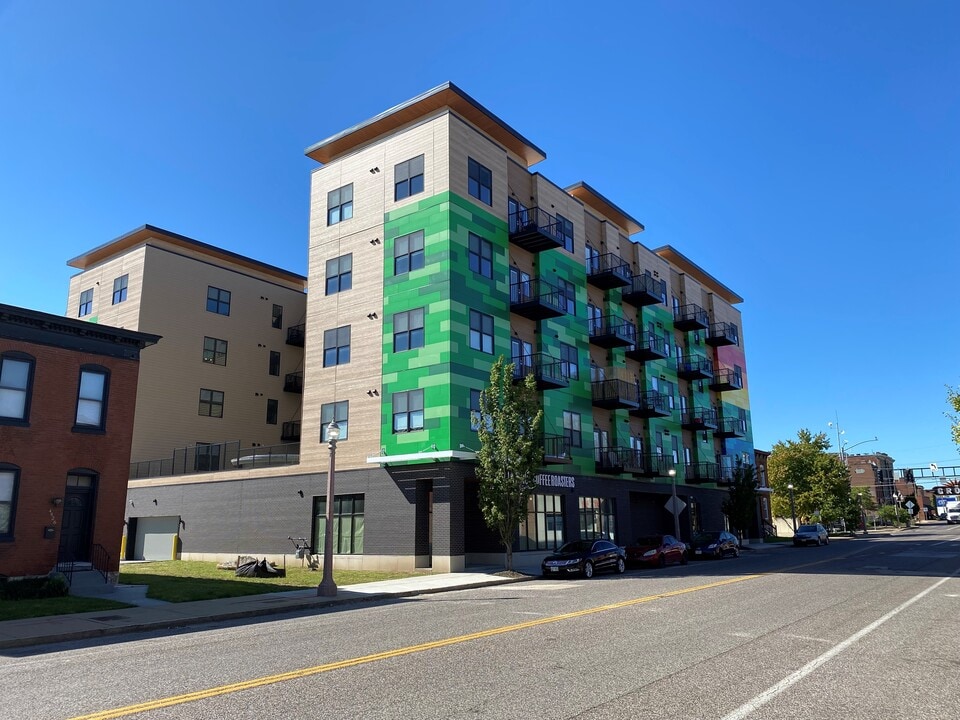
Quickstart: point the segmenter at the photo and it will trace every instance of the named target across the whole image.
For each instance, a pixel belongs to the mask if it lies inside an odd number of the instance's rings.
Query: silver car
[[[795,532],[793,539],[794,546],[813,544],[820,546],[829,544],[829,539],[828,532],[822,524],[810,524],[800,525]]]

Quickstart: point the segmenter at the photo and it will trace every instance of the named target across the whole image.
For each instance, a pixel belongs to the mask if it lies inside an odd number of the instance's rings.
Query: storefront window
[[[580,533],[580,539],[590,539],[603,538],[616,542],[616,512],[615,499],[603,498],[581,497],[579,501]]]
[[[333,519],[333,553],[338,554],[363,554],[364,518],[364,495],[339,495],[334,498]],[[322,553],[324,541],[324,530],[326,523],[326,497],[314,497],[314,519],[313,548],[315,553]]]
[[[527,516],[520,526],[517,551],[535,550],[554,550],[564,543],[562,499],[561,495],[550,495],[539,494],[530,496],[528,500]]]

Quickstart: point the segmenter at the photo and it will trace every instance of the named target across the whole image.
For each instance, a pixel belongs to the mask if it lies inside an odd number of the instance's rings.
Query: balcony
[[[677,330],[689,331],[706,330],[709,326],[709,317],[707,311],[695,304],[690,304],[678,307],[674,313],[674,325]]]
[[[525,280],[510,284],[510,308],[512,312],[533,320],[539,320],[558,317],[564,315],[566,311],[566,297],[562,292],[545,281],[537,280]]]
[[[709,359],[695,355],[686,355],[681,357],[677,361],[677,373],[678,377],[688,380],[693,380],[708,379],[713,377],[713,364]]]
[[[716,411],[712,408],[705,408],[701,407],[691,409],[683,413],[681,417],[681,426],[685,429],[696,431],[716,430],[718,423]]]
[[[684,482],[687,484],[693,484],[716,483],[720,481],[720,467],[715,463],[707,462],[684,464]]]
[[[614,315],[601,316],[603,317],[589,319],[589,341],[593,344],[607,349],[635,345],[637,332],[634,324]]]
[[[705,341],[708,345],[715,347],[729,345],[739,345],[739,332],[736,324],[724,322],[711,323]]]
[[[632,472],[636,475],[644,477],[668,477],[669,470],[673,465],[672,460],[665,456],[654,454],[646,454],[640,456],[641,466],[638,470]]]
[[[286,344],[298,347],[304,347],[305,337],[305,324],[300,324],[298,325],[290,326],[287,331]]]
[[[534,353],[536,354],[515,358],[511,361],[514,363],[513,379],[515,383],[520,382],[528,375],[533,373],[538,390],[545,390],[569,387],[569,380],[562,362],[544,353]]]
[[[713,378],[709,384],[709,389],[717,392],[739,390],[743,389],[742,375],[734,370],[727,368],[720,368],[714,372]]]
[[[657,335],[648,331],[638,333],[637,343],[628,347],[626,351],[626,357],[640,362],[667,359],[669,356],[664,339]]]
[[[663,302],[666,295],[666,285],[664,280],[655,278],[646,274],[633,275],[630,286],[623,289],[622,300],[637,307],[653,305]]]
[[[282,442],[300,442],[301,436],[301,422],[285,422],[282,424],[281,439]]]
[[[640,392],[636,406],[629,411],[632,416],[644,418],[659,417],[668,417],[672,415],[672,410],[669,406],[668,397],[654,390]]]
[[[733,463],[734,459],[727,456],[722,456],[720,460],[725,460],[729,462],[721,465],[719,469],[719,476],[718,483],[722,485],[733,485],[734,475],[736,469]]]
[[[555,217],[535,206],[529,209],[523,209],[510,213],[508,218],[509,228],[509,240],[519,247],[530,252],[537,253],[547,250],[564,247],[563,239],[558,222]]]
[[[595,449],[596,472],[600,473],[611,474],[632,473],[638,475],[643,474],[645,468],[644,457],[639,450],[627,447],[608,447]]]
[[[630,286],[632,282],[632,275],[629,265],[618,255],[611,253],[606,253],[587,258],[587,281],[594,286],[605,290],[614,288]]]
[[[544,438],[544,465],[571,464],[572,458],[570,448],[570,439],[564,436],[546,435]]]
[[[303,392],[303,371],[299,372],[289,373],[285,375],[285,378],[283,390],[286,392],[302,394]]]
[[[713,432],[715,436],[721,438],[741,438],[746,437],[746,422],[737,417],[727,417],[719,416],[717,429]]]
[[[593,406],[608,409],[637,409],[639,405],[636,384],[622,379],[602,379],[591,382],[592,390]]]

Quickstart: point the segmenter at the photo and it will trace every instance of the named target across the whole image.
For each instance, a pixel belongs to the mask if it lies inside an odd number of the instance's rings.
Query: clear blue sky
[[[960,339],[955,283],[960,251],[960,3],[911,1],[544,3],[351,3],[335,8],[326,2],[47,2],[0,0],[0,233],[3,273],[0,302],[64,314],[71,257],[148,222],[306,275],[309,173],[314,164],[302,154],[306,146],[450,79],[549,154],[537,169],[561,186],[584,179],[647,225],[638,239],[650,248],[673,244],[746,299],[741,306],[756,446],[767,449],[804,427],[836,435],[826,424],[838,417],[849,444],[879,436],[855,451],[886,451],[899,467],[960,464],[960,452],[950,441],[944,385],[960,385]]]

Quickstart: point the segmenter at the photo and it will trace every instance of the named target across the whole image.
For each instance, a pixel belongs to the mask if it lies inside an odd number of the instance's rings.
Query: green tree
[[[534,478],[543,462],[542,411],[534,377],[531,373],[520,383],[513,383],[514,365],[500,356],[491,368],[490,385],[480,393],[481,418],[478,427],[480,447],[477,453],[480,509],[487,524],[498,536],[505,550],[505,565],[507,570],[512,570],[512,549],[516,533],[521,521],[526,515],[529,496],[536,486]]]
[[[757,484],[754,465],[744,464],[739,460],[733,472],[732,481],[729,491],[729,496],[722,501],[721,510],[728,518],[731,526],[737,533],[741,543],[745,534],[757,516]]]
[[[793,485],[793,494],[798,522],[814,517],[838,519],[841,515],[849,510],[850,486],[848,470],[834,454],[827,452],[830,445],[825,433],[812,434],[808,429],[800,429],[795,440],[780,441],[773,446],[768,463],[768,477],[773,493],[771,505],[774,515],[791,518],[791,513],[789,485]]]
[[[947,386],[947,401],[954,413],[944,413],[951,423],[951,433],[953,441],[960,447],[960,391],[953,387]]]
[[[848,529],[861,528],[866,529],[865,523],[867,513],[875,511],[877,506],[868,486],[853,486],[850,492],[850,503],[848,512],[845,516]]]

